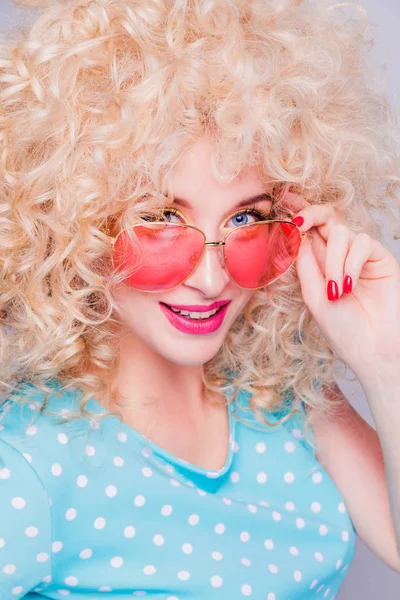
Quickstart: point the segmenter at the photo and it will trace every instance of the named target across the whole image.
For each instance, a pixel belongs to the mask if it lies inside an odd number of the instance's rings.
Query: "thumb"
[[[296,261],[296,266],[300,281],[302,293],[304,301],[309,308],[317,306],[324,297],[325,291],[325,279],[320,270],[312,248],[311,236],[308,234],[302,243]]]

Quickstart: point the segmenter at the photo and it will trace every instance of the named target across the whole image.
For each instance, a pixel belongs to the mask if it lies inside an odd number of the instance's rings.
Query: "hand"
[[[343,224],[334,208],[328,204],[312,205],[296,194],[288,193],[286,197],[290,207],[296,211],[301,210],[295,215],[304,217],[304,224],[299,228],[303,232],[309,232],[302,244],[295,263],[299,277],[304,301],[330,346],[351,369],[362,385],[385,373],[397,373],[400,368],[400,263],[378,240],[365,233],[356,234]],[[330,280],[335,281],[338,287],[338,300],[329,300],[327,294]],[[345,275],[350,275],[352,279],[352,293],[342,293]]]

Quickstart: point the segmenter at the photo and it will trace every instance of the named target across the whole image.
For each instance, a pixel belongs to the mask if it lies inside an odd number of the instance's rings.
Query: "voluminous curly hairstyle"
[[[0,45],[0,398],[19,395],[23,381],[33,384],[48,393],[55,378],[65,390],[74,386],[84,392],[77,418],[86,414],[85,403],[99,392],[118,400],[114,387],[93,374],[93,368],[112,374],[118,367],[118,341],[121,329],[112,290],[123,278],[112,270],[110,236],[136,222],[145,212],[162,207],[161,193],[182,154],[198,139],[207,135],[213,142],[212,172],[222,181],[230,181],[248,165],[257,165],[264,180],[274,185],[274,216],[292,218],[279,200],[290,187],[312,204],[327,203],[334,205],[349,228],[382,239],[380,226],[370,213],[374,209],[389,211],[389,198],[399,203],[399,162],[393,145],[394,117],[383,93],[370,89],[367,70],[370,45],[363,8],[339,5],[321,0],[18,0],[18,4],[40,9],[33,22],[5,35]],[[217,355],[203,367],[203,384],[213,392],[224,393],[230,373],[232,386],[251,392],[251,406],[256,412],[278,410],[289,391],[309,406],[330,413],[336,405],[320,393],[321,386],[332,382],[335,361],[339,359],[325,341],[303,300],[294,267],[268,288],[256,291],[245,310],[234,323]]]

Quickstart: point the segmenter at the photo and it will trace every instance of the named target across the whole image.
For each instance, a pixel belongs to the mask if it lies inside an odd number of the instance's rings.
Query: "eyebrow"
[[[232,210],[236,210],[236,209],[251,205],[258,202],[269,201],[273,202],[273,199],[271,195],[266,193],[262,193],[243,200],[238,203]],[[192,207],[188,201],[179,197],[174,197],[173,203],[184,208],[188,209],[192,209]]]

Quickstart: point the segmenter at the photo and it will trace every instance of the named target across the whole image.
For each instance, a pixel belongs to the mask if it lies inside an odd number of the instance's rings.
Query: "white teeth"
[[[218,312],[219,308],[216,309],[208,312],[190,312],[186,310],[179,310],[172,307],[170,307],[173,311],[182,315],[182,316],[186,316],[193,319],[206,319],[210,317]]]

